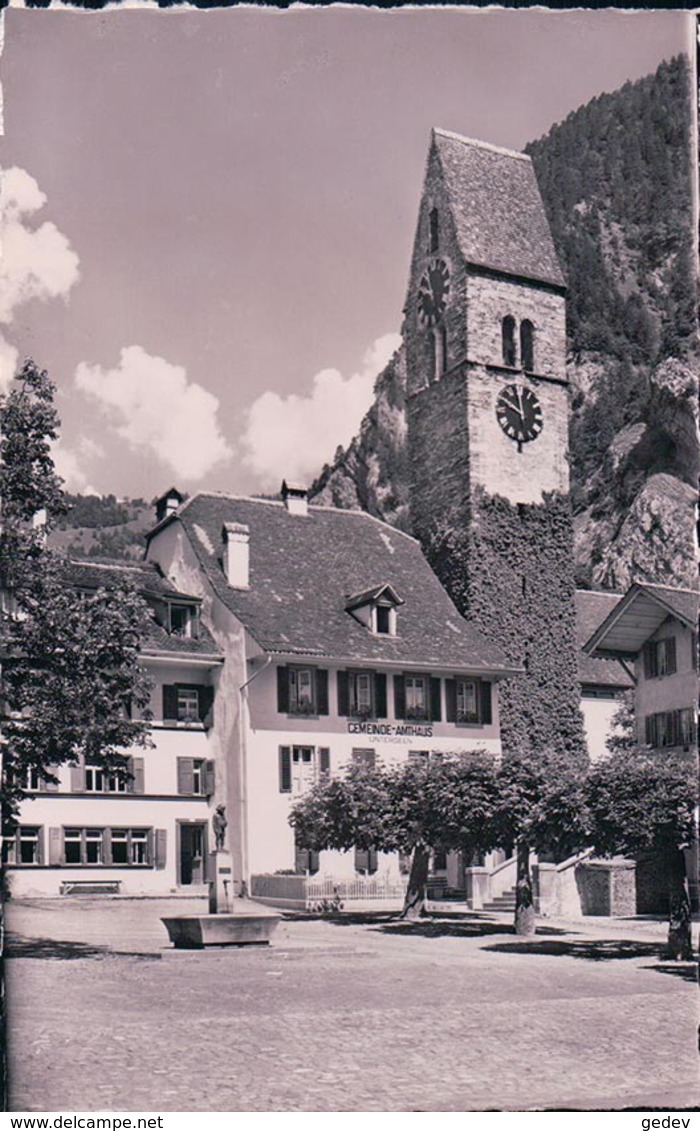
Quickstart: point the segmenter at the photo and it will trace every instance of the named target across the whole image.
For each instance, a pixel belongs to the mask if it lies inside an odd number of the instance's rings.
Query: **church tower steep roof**
[[[526,155],[440,129],[433,129],[432,139],[439,161],[461,251],[466,263],[564,288],[566,284],[559,264],[531,159]]]

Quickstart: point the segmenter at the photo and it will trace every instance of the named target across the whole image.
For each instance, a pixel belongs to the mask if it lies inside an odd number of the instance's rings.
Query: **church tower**
[[[583,754],[574,617],[573,535],[568,498],[568,393],[566,371],[565,286],[531,161],[527,156],[441,130],[433,131],[412,259],[404,322],[412,524],[428,557],[461,611],[501,644],[525,672],[504,688],[502,722],[505,751],[555,746],[572,754]]]

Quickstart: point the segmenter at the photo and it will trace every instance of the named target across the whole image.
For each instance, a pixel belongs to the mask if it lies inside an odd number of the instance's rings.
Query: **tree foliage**
[[[45,373],[28,360],[16,377],[14,387],[0,402],[0,499],[2,526],[0,532],[0,587],[2,591],[3,817],[5,831],[15,823],[19,804],[26,794],[27,774],[33,770],[43,781],[54,781],[57,766],[82,757],[120,776],[127,776],[126,748],[149,743],[146,719],[130,717],[131,707],[143,707],[148,703],[150,683],[138,660],[139,644],[149,612],[138,594],[125,585],[79,595],[71,585],[69,564],[46,548],[46,534],[65,509],[61,483],[52,466],[50,443],[57,438],[59,423],[53,404],[54,388]],[[33,519],[42,510],[46,522],[36,526]]]

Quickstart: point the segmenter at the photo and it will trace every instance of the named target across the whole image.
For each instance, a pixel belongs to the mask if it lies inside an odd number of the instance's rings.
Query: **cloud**
[[[68,448],[60,441],[53,443],[51,453],[57,474],[64,480],[65,488],[69,492],[87,495],[96,495],[100,493],[90,482],[88,474],[83,465],[83,461],[94,456],[100,457],[105,454],[100,447],[86,439],[81,441],[77,451]]]
[[[18,306],[32,299],[46,300],[66,296],[79,277],[79,259],[67,239],[52,222],[45,222],[37,227],[32,226],[30,218],[45,205],[46,197],[33,177],[21,168],[12,167],[0,173],[0,324],[11,325]],[[0,389],[6,389],[14,374],[18,358],[17,349],[0,334]]]
[[[244,449],[243,460],[257,475],[263,489],[277,489],[284,477],[293,482],[307,483],[317,474],[324,462],[331,460],[338,445],[346,446],[356,433],[363,416],[372,403],[375,379],[401,343],[399,334],[387,334],[375,340],[365,354],[360,370],[346,379],[337,369],[324,369],[314,376],[310,393],[306,396],[293,394],[286,397],[269,391],[261,395],[250,408],[242,441]]]
[[[133,345],[122,349],[118,365],[110,370],[83,362],[76,368],[75,383],[78,389],[99,403],[113,431],[128,442],[133,449],[150,451],[183,479],[199,480],[214,466],[232,455],[231,450],[220,430],[217,418],[219,400],[199,384],[188,382],[185,369],[157,356],[149,355],[141,346]]]

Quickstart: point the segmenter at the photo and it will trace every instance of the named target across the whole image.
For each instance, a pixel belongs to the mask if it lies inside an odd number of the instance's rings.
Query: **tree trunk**
[[[667,945],[663,956],[672,960],[689,961],[693,959],[693,953],[691,927],[691,908],[684,853],[677,849],[669,858],[668,867],[669,897],[669,924]]]
[[[427,894],[427,883],[430,855],[430,849],[424,845],[416,845],[413,853],[409,878],[404,904],[401,914],[401,919],[415,920],[421,917],[424,913]]]
[[[515,914],[515,931],[517,935],[529,936],[535,933],[535,918],[530,867],[530,851],[528,843],[519,841],[517,845],[516,905]]]

